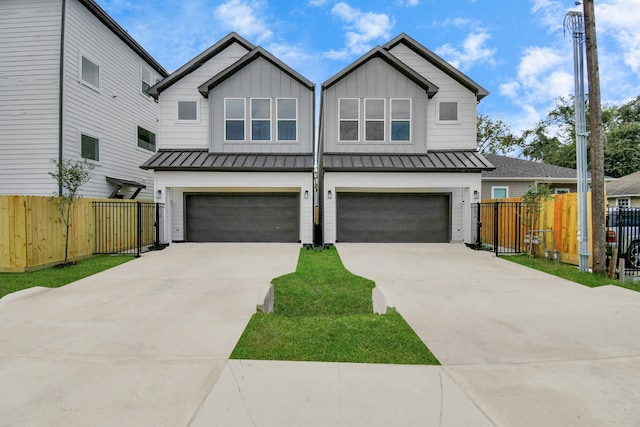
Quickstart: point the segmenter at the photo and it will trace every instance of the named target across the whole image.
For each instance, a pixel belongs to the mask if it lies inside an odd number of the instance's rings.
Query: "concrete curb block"
[[[261,294],[265,296],[260,298],[256,306],[256,309],[258,312],[269,313],[273,312],[274,302],[274,288],[271,284],[265,290],[265,292]]]
[[[375,314],[386,314],[388,308],[393,308],[390,302],[388,295],[379,287],[375,287],[372,291],[373,310]]]
[[[13,302],[19,300],[26,299],[41,293],[47,292],[53,290],[52,288],[49,288],[37,286],[33,287],[8,294],[1,298],[0,299],[0,304],[4,304]]]

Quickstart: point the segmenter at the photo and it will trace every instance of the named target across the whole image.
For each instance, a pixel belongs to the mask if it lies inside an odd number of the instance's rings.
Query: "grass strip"
[[[52,288],[56,288],[89,276],[132,260],[135,257],[126,255],[100,255],[79,261],[73,265],[59,268],[55,267],[30,272],[18,273],[0,273],[0,298],[10,293],[37,286]]]
[[[377,315],[372,313],[371,291],[375,285],[372,281],[352,274],[344,268],[336,249],[333,247],[322,251],[305,249],[301,250],[296,272],[274,279],[275,308],[272,314],[257,313],[253,316],[230,357],[238,359],[307,361],[439,365],[438,361],[397,311],[390,309],[386,315]]]
[[[577,266],[557,262],[539,258],[530,258],[526,255],[511,255],[509,256],[501,256],[502,259],[508,260],[519,264],[528,267],[590,287],[596,287],[608,285],[613,285],[636,291],[640,291],[640,283],[629,280],[624,283],[620,281],[604,276],[597,275],[587,272],[580,272]]]

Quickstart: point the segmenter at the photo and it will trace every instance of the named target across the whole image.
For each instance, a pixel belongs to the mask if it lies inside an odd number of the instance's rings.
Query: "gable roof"
[[[280,60],[261,47],[254,47],[251,51],[234,63],[198,87],[199,92],[207,99],[209,91],[217,86],[243,68],[259,58],[263,58],[287,74],[292,78],[310,90],[315,90],[315,84],[310,81],[294,70],[285,64]]]
[[[232,32],[197,56],[174,72],[169,76],[150,88],[148,92],[154,99],[158,99],[159,94],[184,77],[203,65],[212,58],[217,55],[231,45],[237,43],[249,51],[253,50],[256,47],[236,33]]]
[[[168,76],[169,73],[142,47],[112,18],[93,0],[78,0],[82,5],[97,18],[110,30],[137,54],[156,70],[163,78]]]
[[[429,62],[471,91],[476,95],[478,101],[487,96],[489,92],[466,75],[454,67],[446,61],[416,41],[405,33],[402,33],[384,45],[385,49],[390,50],[399,44],[403,44],[415,52],[420,56]]]
[[[606,189],[607,197],[630,196],[640,196],[640,171],[624,176],[614,181],[607,182]]]
[[[482,179],[530,180],[547,180],[551,179],[568,180],[577,180],[577,170],[569,168],[546,164],[544,163],[493,154],[484,154],[486,159],[495,166],[495,170],[482,172]]]
[[[367,62],[375,58],[380,58],[426,91],[429,98],[431,98],[438,92],[439,88],[421,75],[398,59],[383,48],[378,46],[370,51],[348,66],[333,76],[322,84],[322,90],[327,89]]]

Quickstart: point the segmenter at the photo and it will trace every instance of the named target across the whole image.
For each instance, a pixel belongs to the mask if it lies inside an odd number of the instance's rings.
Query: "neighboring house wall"
[[[198,86],[228,67],[249,51],[235,42],[215,56],[215,60],[210,60],[190,73],[186,75],[162,92],[160,106],[160,118],[162,125],[159,148],[185,149],[192,148],[210,148],[209,135],[209,129],[210,117],[208,100],[203,97],[198,91]],[[178,101],[195,101],[198,107],[196,121],[178,120]]]
[[[521,197],[529,188],[532,183],[537,182],[545,183],[542,181],[529,181],[521,180],[523,181],[503,180],[492,180],[482,179],[482,200],[493,199],[493,193],[492,189],[495,187],[500,188],[508,188],[508,198],[517,197]],[[577,187],[575,183],[546,183],[550,186],[551,193],[555,193],[557,190],[561,192],[567,188],[570,192],[577,192]]]
[[[0,4],[0,194],[18,194],[49,195],[58,188],[49,174],[52,169],[51,159],[58,159],[59,83],[59,69],[62,2],[53,0],[3,0]]]

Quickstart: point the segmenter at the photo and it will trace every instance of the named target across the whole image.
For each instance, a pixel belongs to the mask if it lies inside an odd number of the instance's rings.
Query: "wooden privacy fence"
[[[17,272],[46,267],[64,262],[65,244],[65,227],[61,220],[57,205],[51,197],[11,195],[13,196],[0,196],[0,272]],[[154,222],[146,220],[142,231],[138,233],[138,223],[135,211],[124,209],[96,222],[95,202],[129,205],[137,202],[129,200],[99,199],[79,198],[73,203],[71,224],[69,231],[69,261],[88,257],[98,252],[96,244],[97,236],[101,236],[100,246],[108,241],[112,253],[130,247],[129,233],[121,230],[134,224],[136,236],[142,233],[149,242],[154,240],[148,234],[153,234]]]
[[[543,203],[538,223],[531,228],[538,231],[534,234],[534,250],[536,255],[543,256],[557,250],[560,261],[577,265],[579,260],[578,251],[578,232],[577,215],[578,205],[577,192],[568,194],[556,195],[551,199]],[[526,252],[528,239],[526,226],[523,219],[524,209],[520,198],[490,200],[477,204],[475,219],[479,220],[474,225],[482,224],[478,231],[478,241],[482,249],[491,250],[497,253],[513,253]],[[588,197],[589,215],[589,241],[591,244],[591,193]]]

